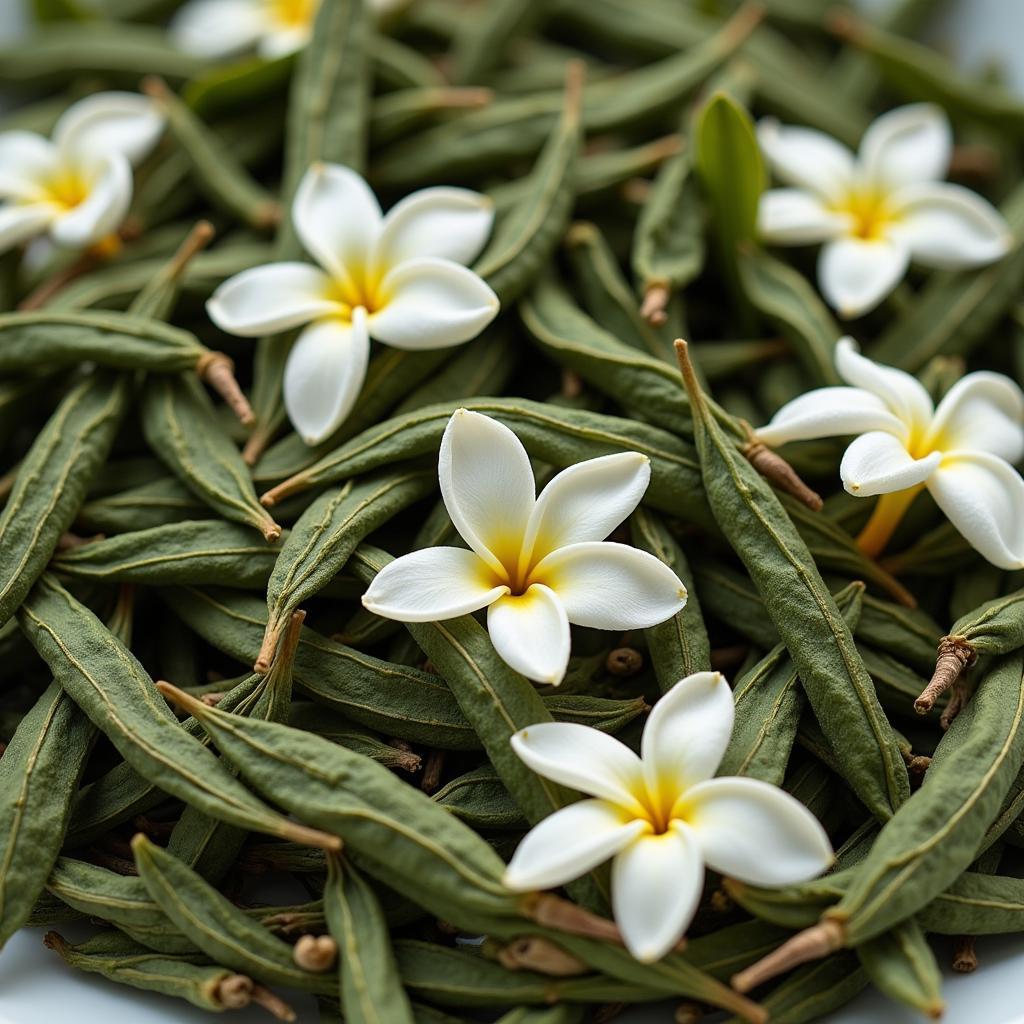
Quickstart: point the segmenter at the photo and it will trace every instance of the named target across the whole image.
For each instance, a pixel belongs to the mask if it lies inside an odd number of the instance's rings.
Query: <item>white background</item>
[[[215,1017],[175,1000],[119,986],[66,967],[55,954],[42,947],[42,930],[25,930],[10,941],[0,957],[0,1024],[208,1024]],[[949,1024],[1020,1024],[1024,1017],[1024,935],[980,939],[977,947],[982,967],[974,975],[954,976],[947,970],[945,1021]],[[980,68],[993,59],[998,59],[1018,91],[1024,92],[1024,0],[958,0],[944,15],[935,32],[938,43],[968,68]],[[843,1011],[829,1017],[826,1024],[918,1024],[924,1018],[895,1005],[876,993],[866,993]],[[670,1007],[638,1007],[619,1018],[622,1024],[672,1024],[672,1011]],[[17,30],[19,0],[0,0],[0,37]],[[299,1013],[299,1024],[317,1024],[318,1016],[312,998],[298,994],[288,999]],[[224,1015],[225,1024],[265,1024],[272,1019],[264,1011],[252,1009]],[[84,939],[90,930],[70,927],[61,930],[70,939]],[[859,0],[864,9],[882,9],[890,0]],[[949,963],[948,942],[937,945],[941,963]]]

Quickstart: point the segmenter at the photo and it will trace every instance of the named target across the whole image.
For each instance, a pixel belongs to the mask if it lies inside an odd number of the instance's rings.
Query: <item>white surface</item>
[[[216,1017],[180,1001],[110,983],[101,978],[70,969],[42,944],[43,930],[25,930],[11,939],[0,957],[0,1024],[207,1024]],[[1024,1020],[1024,935],[982,938],[977,945],[982,968],[974,975],[953,975],[948,969],[944,995],[947,1001],[946,1024],[1021,1024]],[[936,34],[937,43],[970,70],[981,69],[993,60],[1000,62],[1018,91],[1024,92],[1024,0],[958,0],[943,17]],[[897,1006],[878,993],[868,992],[840,1012],[827,1018],[822,1024],[919,1024],[925,1018]],[[672,1024],[671,1005],[663,1007],[638,1007],[617,1018],[623,1024]],[[298,1012],[298,1024],[318,1024],[319,1018],[312,997],[284,993]],[[21,0],[0,0],[0,38],[10,35],[17,22]],[[273,1018],[254,1008],[225,1015],[224,1020],[237,1024],[265,1024]],[[865,9],[880,10],[889,0],[858,0]],[[70,939],[84,938],[89,932],[69,927],[62,931]],[[941,962],[948,962],[949,943],[936,943]]]

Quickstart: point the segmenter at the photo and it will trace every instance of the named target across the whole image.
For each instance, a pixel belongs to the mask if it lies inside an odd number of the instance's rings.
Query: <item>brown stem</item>
[[[197,362],[195,369],[196,374],[221,397],[243,425],[249,426],[255,422],[255,415],[247,398],[241,389],[234,375],[234,365],[231,359],[222,352],[208,351],[202,354]]]
[[[782,973],[808,961],[820,959],[841,948],[844,942],[844,928],[838,921],[827,919],[797,934],[751,966],[733,976],[731,980],[732,986],[738,992],[745,993]]]
[[[254,663],[254,671],[263,674],[267,673],[273,661],[281,637],[282,627],[279,622],[272,618],[268,621],[258,655]]]
[[[820,511],[823,506],[822,498],[803,481],[787,461],[756,438],[752,438],[740,450],[755,469],[772,484],[779,489],[791,495],[815,512]]]
[[[260,496],[260,503],[267,508],[271,508],[281,500],[294,494],[299,493],[308,488],[310,484],[300,473],[282,482]],[[243,450],[243,458],[251,464],[248,459]]]
[[[499,950],[498,955],[499,962],[511,971],[528,970],[555,977],[570,977],[587,973],[590,969],[585,963],[546,938],[535,936],[518,938]]]
[[[666,308],[671,295],[668,284],[655,281],[646,285],[640,308],[640,316],[653,326],[662,326],[667,320]]]
[[[162,270],[162,275],[166,280],[175,281],[181,277],[188,265],[212,240],[216,233],[212,224],[206,220],[200,220],[194,225],[180,245],[169,262]]]
[[[931,758],[923,755],[912,755],[907,759],[907,767],[912,789],[916,790],[922,783],[931,763]]]
[[[538,893],[527,896],[521,905],[523,915],[543,926],[575,935],[622,944],[622,938],[618,928],[613,921],[594,914],[581,907],[551,893]]]
[[[952,686],[948,702],[940,717],[940,725],[943,730],[947,730],[958,715],[966,706],[973,695],[975,687],[973,682],[969,678],[961,677]]]
[[[976,950],[976,936],[970,935],[961,935],[956,938],[951,964],[953,970],[959,973],[970,973],[976,970],[978,965]]]
[[[612,650],[607,656],[605,662],[605,669],[614,676],[627,678],[635,675],[643,668],[644,662],[642,654],[637,650],[631,647],[622,647]]]
[[[219,981],[213,993],[214,1000],[225,1009],[243,1009],[251,1004],[255,984],[252,979],[244,975],[238,974],[231,974]]]
[[[931,680],[914,703],[914,708],[917,713],[923,715],[930,712],[938,699],[950,689],[960,676],[961,672],[976,660],[976,654],[969,643],[955,636],[945,636],[939,642],[935,667]]]
[[[276,1019],[288,1022],[296,1021],[295,1011],[285,1002],[268,989],[260,985],[254,985],[252,993],[252,1002],[269,1011]]]
[[[123,856],[95,847],[90,847],[85,858],[91,863],[123,876],[136,876],[138,872],[135,863]]]
[[[243,461],[248,465],[255,465],[271,441],[274,433],[273,429],[258,425],[246,442],[242,452]],[[263,501],[264,505],[269,508],[273,501],[269,502]]]
[[[316,935],[307,934],[300,937],[293,948],[293,959],[297,966],[306,971],[317,973],[324,973],[332,969],[337,961],[338,953],[338,947],[336,942],[330,935]]]
[[[440,787],[442,774],[446,759],[445,752],[440,750],[430,750],[427,755],[420,787],[425,794],[432,795]]]

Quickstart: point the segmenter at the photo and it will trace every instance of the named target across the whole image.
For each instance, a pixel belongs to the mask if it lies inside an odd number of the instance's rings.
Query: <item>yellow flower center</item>
[[[681,798],[677,781],[658,777],[653,787],[645,784],[643,794],[637,794],[646,810],[645,818],[650,824],[655,835],[667,832],[673,820],[686,820],[686,807],[685,800]]]
[[[268,0],[272,17],[283,27],[291,29],[307,27],[313,23],[320,0]]]
[[[850,191],[842,200],[834,205],[833,209],[837,212],[849,215],[853,221],[852,234],[857,238],[867,241],[878,241],[885,237],[887,229],[899,216],[889,203],[886,195],[874,189],[856,189]]]
[[[83,175],[78,171],[68,168],[63,168],[48,179],[42,183],[46,200],[66,210],[73,209],[82,203],[89,194],[89,187]]]
[[[389,297],[381,286],[383,274],[375,274],[362,267],[346,267],[348,278],[332,278],[324,297],[342,307],[336,315],[346,321],[351,321],[353,310],[357,307],[363,307],[369,315],[382,309],[389,301]]]

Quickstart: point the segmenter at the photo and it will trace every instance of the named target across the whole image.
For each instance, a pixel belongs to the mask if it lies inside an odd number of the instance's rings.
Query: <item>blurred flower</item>
[[[782,125],[770,118],[758,123],[758,140],[776,176],[793,187],[765,191],[759,209],[759,232],[768,243],[796,245],[824,242],[818,262],[818,280],[823,296],[844,318],[854,317],[872,310],[901,280],[911,259],[927,266],[949,269],[971,268],[994,261],[1006,254],[1013,240],[1008,224],[989,202],[966,188],[941,181],[948,170],[952,148],[951,128],[940,108],[924,103],[896,108],[877,119],[866,131],[856,156],[836,140],[809,128]]]
[[[105,92],[92,95],[69,107],[56,124],[51,140],[32,132],[17,130],[0,134],[0,251],[45,234],[55,245],[82,250],[105,241],[119,228],[130,206],[133,192],[133,165],[150,152],[164,130],[164,119],[154,104],[145,97],[127,92]]]
[[[758,780],[739,777],[712,778],[729,744],[734,718],[733,694],[720,672],[701,672],[682,679],[656,703],[644,728],[640,758],[619,740],[590,727],[572,723],[542,723],[522,730],[511,738],[515,751],[532,770],[555,782],[581,791],[593,797],[562,808],[537,824],[521,842],[506,871],[505,884],[518,892],[555,887],[583,875],[612,856],[612,910],[628,950],[641,962],[660,960],[679,941],[695,914],[703,889],[705,864],[720,873],[757,886],[781,886],[809,880],[828,868],[834,856],[823,827],[801,803],[777,787]]]
[[[872,555],[881,552],[913,498],[926,486],[948,519],[987,560],[1004,569],[1024,568],[1024,481],[1012,465],[1024,455],[1024,394],[1014,381],[1000,374],[984,371],[967,374],[948,391],[936,409],[921,382],[906,372],[877,364],[859,354],[852,339],[842,338],[836,348],[836,370],[852,387],[828,387],[810,391],[781,407],[768,425],[756,431],[758,439],[770,445],[837,435],[859,434],[846,450],[839,470],[845,489],[854,496],[882,495],[870,520],[857,542]]]
[[[275,263],[247,270],[221,284],[206,305],[211,319],[226,332],[253,337],[305,326],[289,355],[284,376],[284,402],[293,425],[309,445],[328,437],[347,417],[362,387],[368,362],[370,337],[403,350],[431,349],[458,345],[476,336],[496,316],[500,303],[488,285],[464,265],[475,259],[489,235],[494,213],[489,198],[461,188],[433,187],[410,194],[384,216],[371,189],[357,173],[340,165],[316,164],[307,171],[297,191],[291,215],[301,242],[323,270],[304,262]]]
[[[170,25],[171,38],[179,49],[200,57],[218,58],[254,49],[260,57],[270,60],[288,55],[302,48],[308,43],[321,0],[190,0],[179,9]],[[367,6],[372,13],[380,15],[399,5],[403,0],[367,0]]]
[[[534,475],[525,449],[511,430],[487,416],[459,409],[449,421],[440,448],[439,475],[442,497],[454,525],[471,549],[440,547],[423,549],[394,560],[376,576],[363,598],[364,606],[375,614],[402,621],[437,621],[488,608],[488,631],[497,652],[512,668],[535,681],[558,685],[565,673],[570,653],[570,623],[613,631],[647,627],[668,619],[685,605],[687,590],[672,570],[651,554],[603,539],[633,511],[647,488],[651,471],[647,457],[633,451],[589,460],[560,471],[536,498]]]

